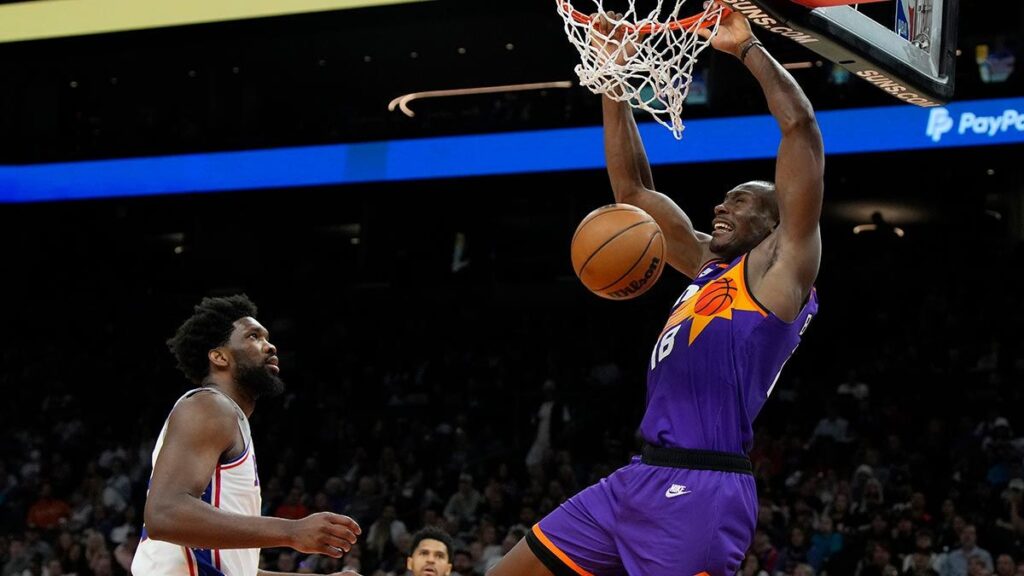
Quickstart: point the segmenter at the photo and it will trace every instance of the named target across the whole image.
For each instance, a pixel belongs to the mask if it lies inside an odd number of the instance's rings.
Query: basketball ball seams
[[[652,216],[640,208],[629,204],[613,203],[594,210],[582,220],[572,238],[571,247],[572,264],[580,281],[595,295],[612,300],[627,300],[642,295],[658,280],[665,265],[666,242],[664,233]],[[595,222],[600,216],[614,212],[611,218]],[[609,284],[611,277],[616,279]]]
[[[614,281],[602,288],[598,289],[598,291],[602,292],[610,288],[620,282],[631,274],[636,267],[643,261],[655,239],[662,235],[661,234],[660,230],[656,230],[649,239],[647,244],[636,261],[629,267],[627,271]]]
[[[634,208],[630,207],[630,208],[623,207],[621,208],[611,208],[603,212],[597,211],[591,214],[580,223],[577,228],[572,239],[571,244],[575,244],[577,238],[586,225],[602,216],[613,213],[625,211],[634,212],[638,211]]]
[[[639,226],[649,223],[654,223],[653,218],[632,224],[624,228],[610,238],[606,240],[591,253],[583,263],[576,275],[582,277],[582,275],[587,266],[594,257],[603,249],[615,240],[630,230]]]

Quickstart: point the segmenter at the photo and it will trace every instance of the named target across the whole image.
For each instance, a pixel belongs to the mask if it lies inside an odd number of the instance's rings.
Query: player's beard
[[[236,369],[236,381],[243,390],[254,399],[277,396],[285,390],[285,384],[281,378],[271,372],[265,364],[255,364],[239,363]]]

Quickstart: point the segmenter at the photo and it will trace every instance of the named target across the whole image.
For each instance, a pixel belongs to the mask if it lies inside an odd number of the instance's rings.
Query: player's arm
[[[154,468],[144,514],[146,530],[150,538],[195,548],[214,549],[258,548],[287,546],[306,553],[319,553],[337,557],[349,550],[360,530],[350,518],[334,514],[322,513],[295,521],[276,518],[244,516],[215,508],[201,499],[223,454],[235,446],[239,435],[236,413],[226,400],[214,394],[197,394],[179,403],[170,416],[164,442]]]
[[[757,295],[762,302],[783,319],[795,318],[809,294],[819,269],[821,253],[820,218],[823,200],[824,153],[822,138],[811,104],[793,77],[778,62],[758,45],[749,50],[745,63],[763,88],[770,110],[779,125],[782,136],[777,155],[775,181],[780,220],[776,232],[775,255],[770,258],[764,276],[764,289]]]
[[[603,96],[604,142],[607,168],[616,202],[630,204],[641,208],[653,217],[666,237],[667,262],[688,277],[694,278],[700,267],[708,258],[707,247],[711,236],[694,230],[692,222],[674,201],[667,196],[655,190],[649,162],[633,116],[628,105]]]
[[[760,265],[761,278],[755,287],[757,299],[782,319],[790,320],[798,314],[814,282],[820,262],[821,244],[819,224],[823,195],[824,156],[822,139],[811,104],[795,80],[762,46],[755,44],[748,20],[736,11],[722,19],[718,33],[711,41],[715,48],[740,58],[761,86],[772,114],[779,126],[782,135],[776,162],[776,197],[779,209],[780,224],[769,240],[762,243],[754,250]]]

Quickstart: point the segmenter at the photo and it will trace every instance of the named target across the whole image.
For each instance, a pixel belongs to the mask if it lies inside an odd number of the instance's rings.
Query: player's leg
[[[577,494],[549,514],[533,527],[523,540],[489,572],[487,576],[622,576],[626,574],[619,557],[611,530],[617,530],[614,505],[607,492],[607,479]],[[615,472],[612,477],[621,474],[625,469]]]
[[[627,573],[649,576],[690,576],[704,574],[712,576],[734,576],[752,537],[756,521],[757,502],[752,476],[708,470],[693,470],[653,466],[647,466],[633,474],[629,487],[612,486],[614,494],[621,494],[618,525],[625,536],[616,536],[617,547]]]
[[[532,551],[524,538],[518,542],[510,552],[503,557],[501,561],[487,572],[487,576],[555,576],[538,558]]]

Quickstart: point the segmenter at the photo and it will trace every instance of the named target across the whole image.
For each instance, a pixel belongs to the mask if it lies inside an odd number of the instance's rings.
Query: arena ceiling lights
[[[40,0],[0,5],[0,43],[96,34],[225,21],[237,20],[428,1],[422,0],[178,0],[171,2],[164,0]]]

